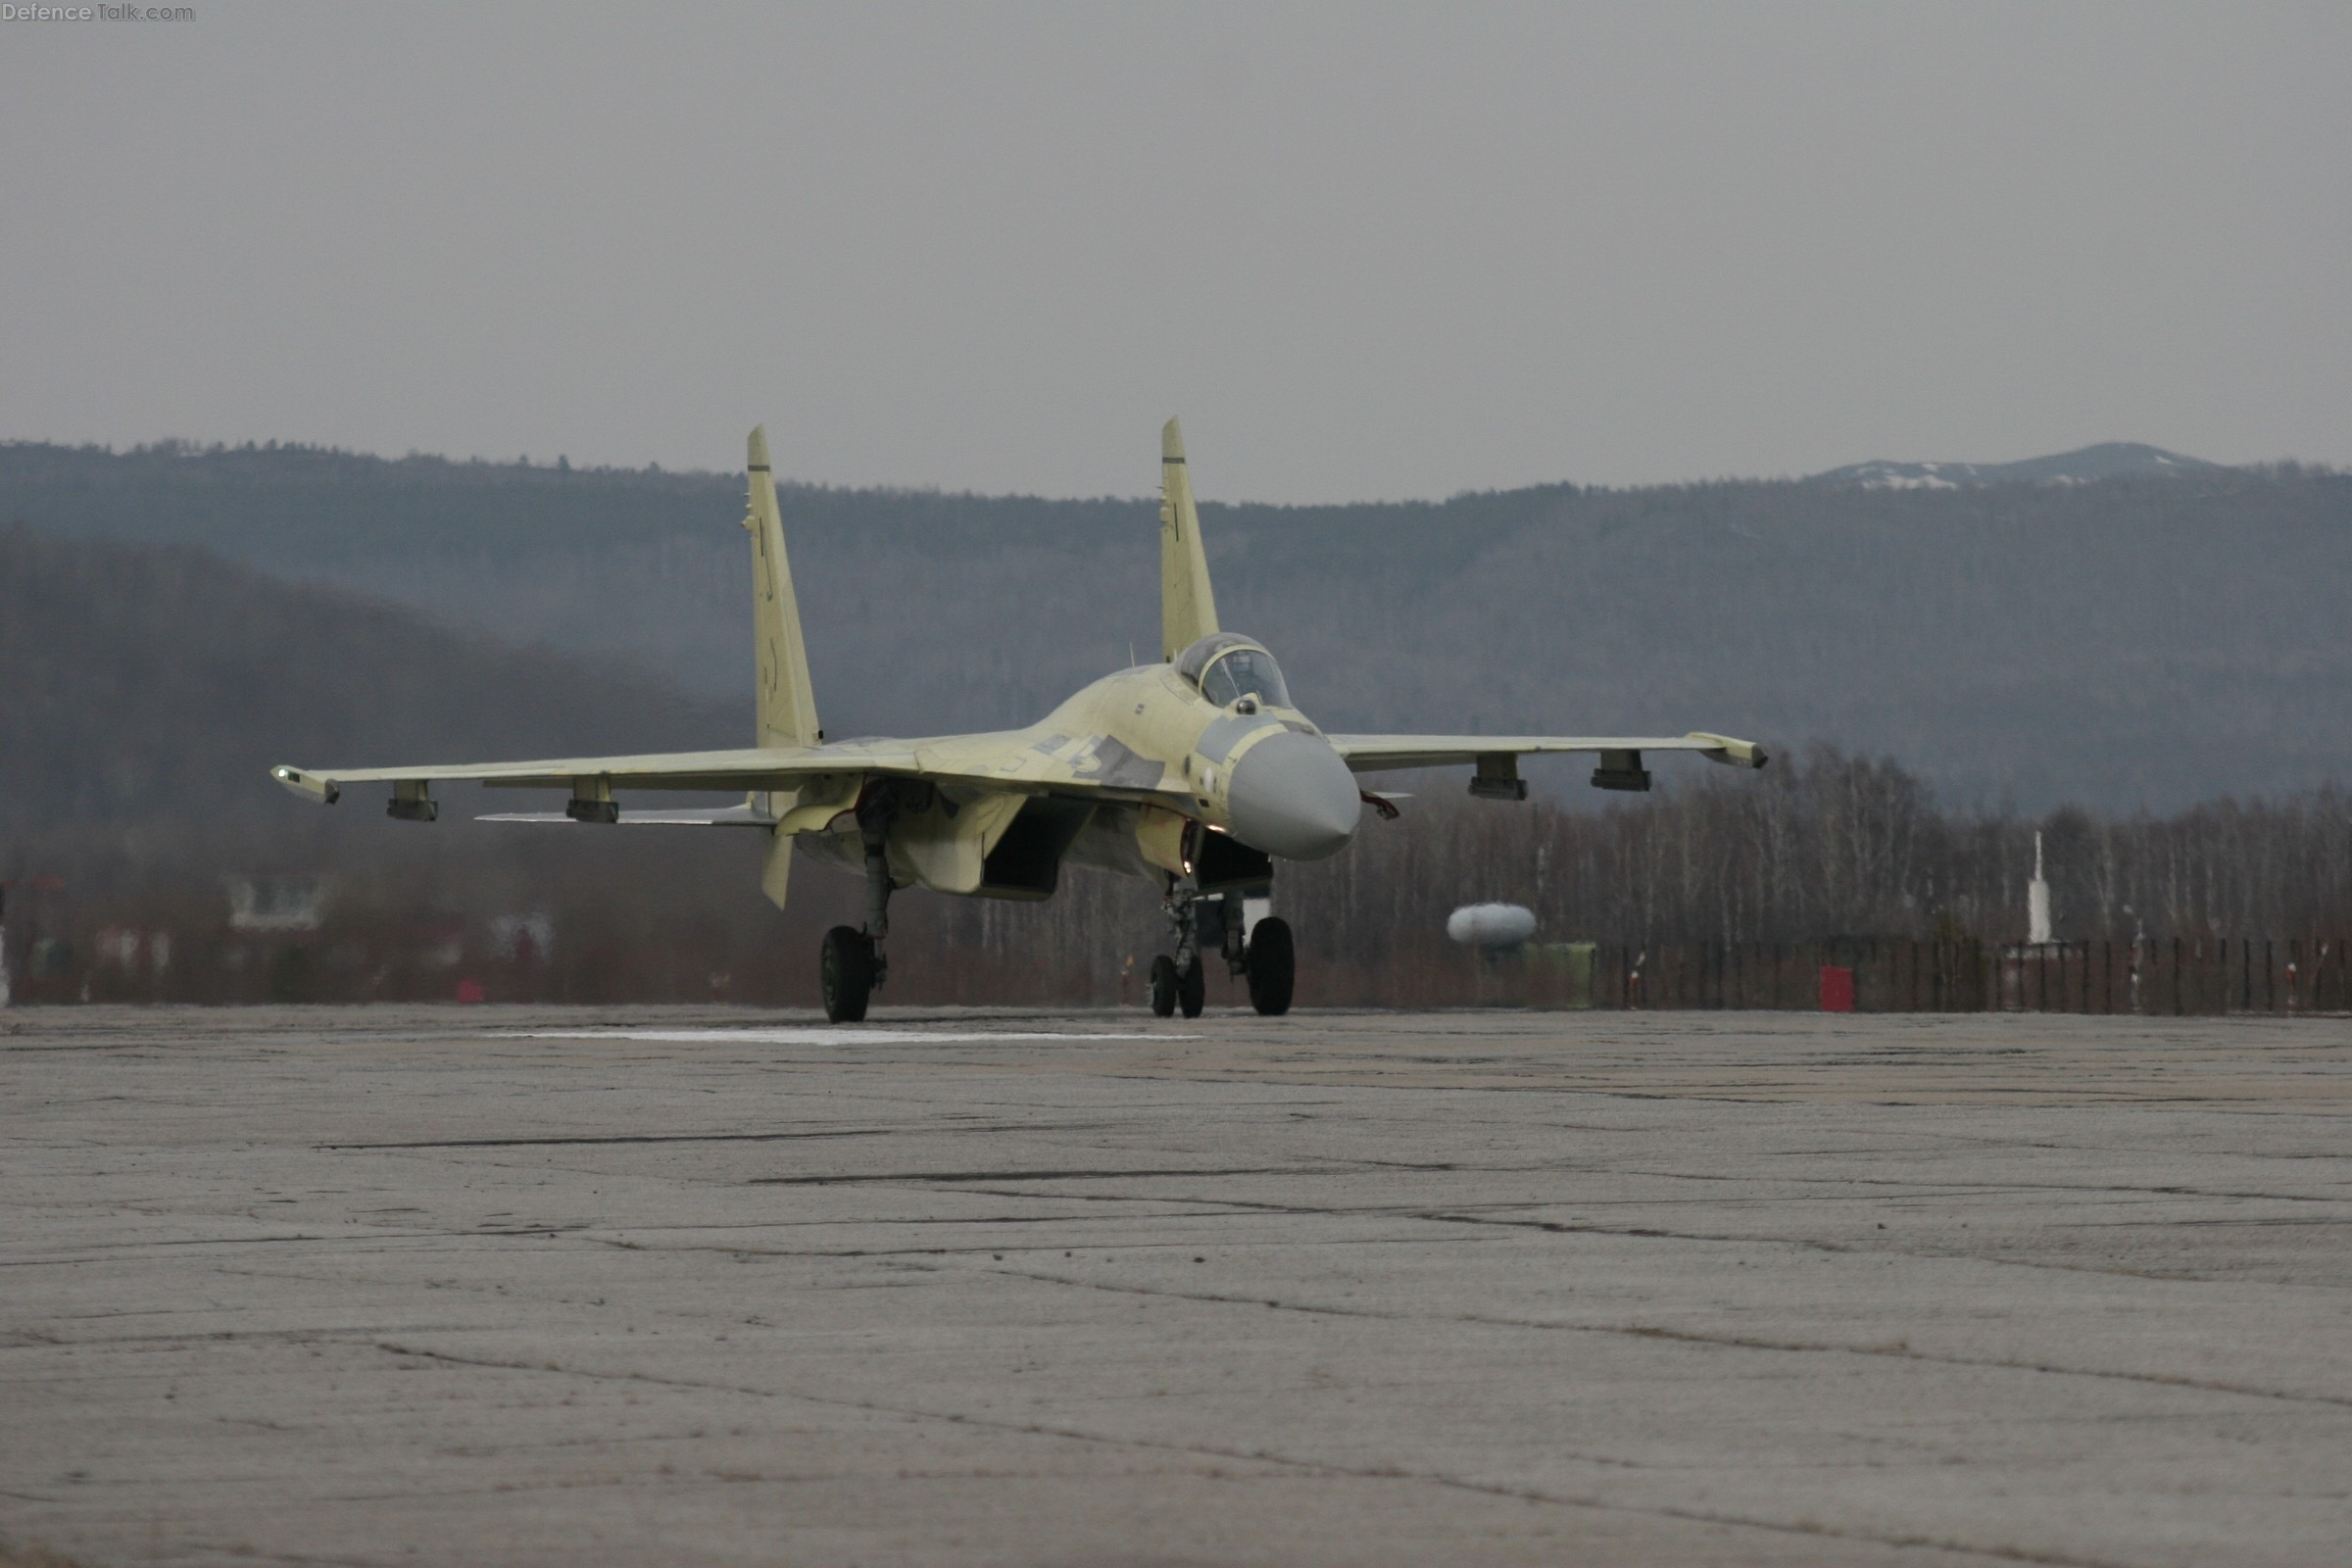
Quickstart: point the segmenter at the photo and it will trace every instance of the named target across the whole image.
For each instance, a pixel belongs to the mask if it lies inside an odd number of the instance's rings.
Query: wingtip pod
[[[767,440],[763,424],[755,427],[750,433],[747,445],[747,467],[754,471],[767,471],[771,467]]]
[[[290,765],[280,764],[270,769],[271,778],[292,793],[315,804],[333,805],[339,797],[339,789],[329,780],[322,779]]]
[[[1771,758],[1760,744],[1706,732],[1689,732],[1687,739],[1709,743],[1708,749],[1701,753],[1711,760],[1756,769],[1766,766]]]
[[[1163,426],[1162,439],[1163,463],[1183,463],[1186,457],[1180,422],[1177,417],[1171,416]]]

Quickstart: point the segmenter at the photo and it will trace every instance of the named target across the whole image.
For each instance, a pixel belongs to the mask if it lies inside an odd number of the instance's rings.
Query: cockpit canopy
[[[1228,707],[1244,696],[1253,697],[1261,705],[1288,709],[1294,707],[1282,675],[1271,654],[1252,640],[1240,634],[1220,632],[1200,639],[1182,652],[1175,661],[1176,670],[1200,690],[1205,699],[1219,707]]]

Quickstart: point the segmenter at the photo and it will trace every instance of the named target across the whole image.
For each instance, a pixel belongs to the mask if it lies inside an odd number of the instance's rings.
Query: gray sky
[[[2105,439],[2141,439],[2220,461],[2352,457],[2352,7],[2218,5],[858,6],[270,5],[196,0],[192,22],[0,23],[0,439],[296,439],[371,450],[732,468],[750,423],[768,421],[783,473],[818,481],[1097,495],[1154,488],[1157,422],[1181,411],[1206,497],[1294,501],[1423,497],[1563,478],[1606,483],[1810,471],[1868,457],[2011,460]]]

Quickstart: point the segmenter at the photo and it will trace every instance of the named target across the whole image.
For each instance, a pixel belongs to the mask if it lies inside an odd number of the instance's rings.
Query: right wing
[[[385,767],[308,769],[282,764],[271,769],[271,777],[294,793],[331,805],[346,784],[378,783],[418,787],[437,781],[476,781],[493,787],[562,788],[600,783],[607,789],[750,790],[789,788],[809,775],[855,770],[914,771],[912,753],[892,755],[845,745],[836,747],[748,748],[740,750],[538,760],[498,762],[427,763]]]
[[[756,808],[748,803],[729,807],[690,809],[624,810],[616,813],[617,825],[736,826],[773,829],[780,819],[769,812]],[[502,812],[479,815],[474,820],[497,822],[558,824],[570,825],[578,820],[565,812]]]
[[[300,797],[331,805],[347,784],[387,783],[393,787],[393,814],[431,819],[430,786],[436,781],[476,781],[491,787],[569,789],[575,801],[609,805],[615,789],[789,792],[815,785],[827,800],[843,785],[868,775],[904,778],[995,792],[1061,795],[1090,800],[1190,802],[1183,782],[1166,780],[1164,767],[1108,741],[1004,732],[904,741],[882,740],[718,751],[356,768],[304,768],[282,763],[270,770],[273,779]]]

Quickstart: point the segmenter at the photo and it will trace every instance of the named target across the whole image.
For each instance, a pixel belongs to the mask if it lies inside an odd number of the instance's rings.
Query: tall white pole
[[[2037,946],[2047,944],[2052,940],[2050,889],[2043,872],[2041,832],[2037,830],[2034,835],[2035,860],[2034,874],[2029,886],[2029,943]]]

